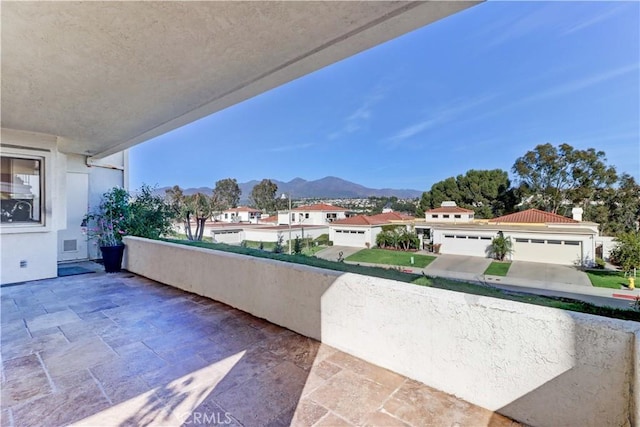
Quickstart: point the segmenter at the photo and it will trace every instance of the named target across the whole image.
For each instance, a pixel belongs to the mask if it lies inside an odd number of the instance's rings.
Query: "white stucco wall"
[[[576,425],[585,426],[632,425],[638,422],[639,366],[637,349],[640,326],[636,323],[424,287],[352,274],[344,274],[304,266],[127,237],[126,266],[131,271],[161,282],[220,301],[338,348],[359,357],[528,424],[540,426]]]
[[[345,226],[336,225],[334,226],[330,226],[329,239],[337,246],[344,246],[351,247],[366,248],[366,243],[369,243],[369,247],[373,248],[376,244],[376,237],[382,230],[382,226],[363,227],[343,225]],[[364,232],[364,234],[358,234],[357,232]],[[351,231],[355,231],[356,233],[351,233]]]
[[[57,151],[57,140],[54,136],[3,129],[1,133],[2,146],[0,148],[3,154],[18,156],[22,155],[35,156],[43,159],[44,186],[43,193],[44,198],[43,224],[10,224],[4,223],[0,225],[0,250],[1,254],[0,283],[4,284],[30,280],[44,279],[57,276],[57,230],[66,225],[65,213],[66,209],[65,198],[58,196],[66,192],[64,175],[66,167],[66,156]],[[26,261],[26,267],[20,267],[21,261]]]

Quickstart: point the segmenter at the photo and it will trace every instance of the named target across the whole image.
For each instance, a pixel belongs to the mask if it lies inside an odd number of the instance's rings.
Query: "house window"
[[[459,219],[461,218],[461,215],[460,214],[456,214],[455,213],[454,218]]]
[[[567,245],[579,246],[580,244],[580,242],[578,241],[564,241],[564,244]]]
[[[447,238],[454,238],[454,235],[449,235],[445,234],[444,237]]]
[[[455,238],[460,239],[465,239],[468,237],[464,235],[456,235]]]
[[[555,244],[559,245],[562,244],[562,241],[558,240],[547,240],[547,243],[550,244]]]
[[[294,222],[295,220],[295,213],[292,213],[291,216],[291,221]]]
[[[431,218],[436,219],[440,216],[437,214],[433,214],[432,213]]]
[[[529,243],[529,239],[517,238],[514,240],[519,243]]]
[[[482,240],[491,240],[491,239],[490,237],[482,236],[479,238]]]
[[[531,239],[531,243],[542,244],[546,243],[545,242],[545,240],[537,239]]]
[[[448,214],[443,214],[443,218],[445,218],[445,219],[450,217],[450,215]]]
[[[224,215],[225,220],[226,219],[228,219],[228,215],[226,212]]]
[[[309,213],[305,213],[305,215],[304,213],[305,219],[309,219]]]
[[[480,238],[477,236],[468,236],[468,239],[476,239],[476,240]]]
[[[40,157],[25,157],[2,156],[0,167],[1,174],[0,193],[1,223],[5,224],[16,223],[26,224],[42,223],[43,195],[43,169],[44,159]]]

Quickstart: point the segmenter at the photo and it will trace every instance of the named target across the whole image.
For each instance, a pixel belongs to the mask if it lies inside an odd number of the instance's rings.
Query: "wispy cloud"
[[[431,128],[453,121],[466,111],[471,110],[487,102],[496,97],[496,95],[486,95],[472,99],[460,100],[454,103],[437,109],[421,120],[403,128],[386,140],[394,146],[423,132]]]
[[[308,148],[312,147],[317,144],[311,143],[303,143],[301,144],[295,144],[280,146],[273,147],[262,150],[262,152],[273,152],[271,153],[279,152],[283,152],[294,151]]]
[[[344,118],[342,128],[328,134],[327,139],[334,140],[348,134],[354,133],[366,127],[367,123],[373,116],[373,110],[374,106],[384,99],[385,90],[382,85],[377,85],[364,99],[358,108]]]
[[[520,101],[522,103],[534,101],[564,95],[584,89],[638,70],[640,64],[631,64],[589,76],[554,87],[525,98]]]
[[[617,14],[624,6],[618,6],[608,11],[599,14],[590,19],[583,21],[572,26],[564,31],[563,35],[568,35],[573,33],[587,28],[606,20],[613,15]]]
[[[624,66],[594,74],[575,80],[563,83],[510,103],[501,106],[492,110],[487,110],[480,114],[467,119],[466,121],[474,121],[483,120],[489,117],[494,116],[530,103],[552,98],[573,93],[622,76],[633,72],[637,72],[640,67],[640,64],[630,64]]]

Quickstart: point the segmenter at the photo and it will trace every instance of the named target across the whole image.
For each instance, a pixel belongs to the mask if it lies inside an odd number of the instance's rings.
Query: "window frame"
[[[34,160],[39,162],[39,173],[38,177],[39,183],[39,220],[35,221],[0,222],[0,230],[4,233],[38,232],[49,231],[49,225],[50,221],[48,217],[49,207],[51,197],[48,191],[47,184],[49,178],[48,169],[48,165],[50,161],[50,151],[45,149],[40,149],[36,148],[30,149],[26,147],[24,149],[0,146],[0,156],[4,158],[23,160]]]

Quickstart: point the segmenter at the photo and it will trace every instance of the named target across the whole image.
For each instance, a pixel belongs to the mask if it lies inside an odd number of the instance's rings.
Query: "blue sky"
[[[500,168],[509,171],[516,158],[541,143],[568,143],[579,149],[592,147],[606,152],[609,163],[640,180],[640,2],[505,2],[489,1],[339,62],[266,93],[132,148],[130,186],[137,189],[142,183],[163,186],[178,184],[182,187],[213,186],[216,180],[230,177],[242,182],[254,179],[271,178],[287,181],[299,177],[310,180],[332,175],[375,188],[409,188],[424,191],[437,181],[474,169]]]

